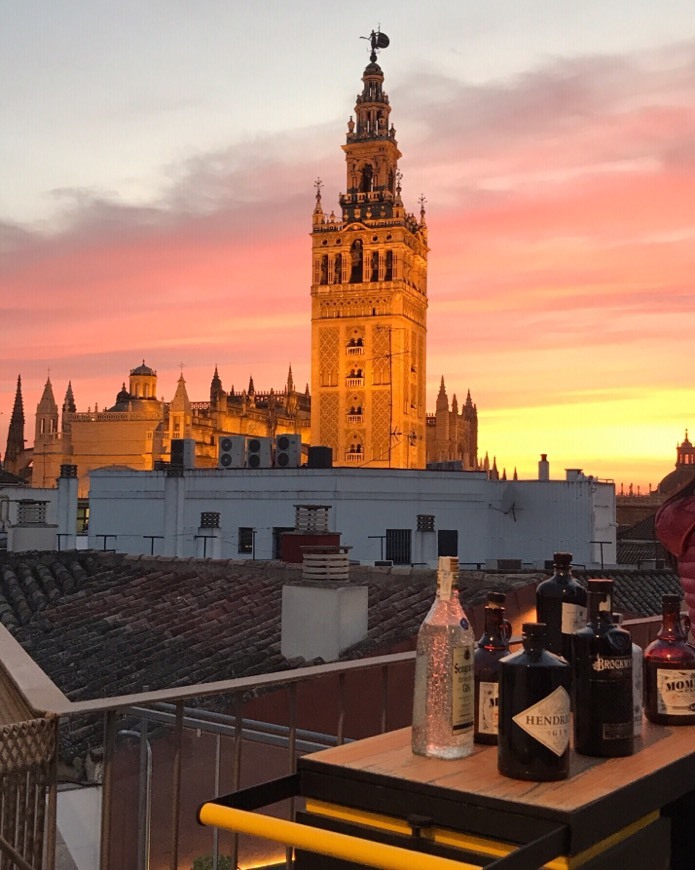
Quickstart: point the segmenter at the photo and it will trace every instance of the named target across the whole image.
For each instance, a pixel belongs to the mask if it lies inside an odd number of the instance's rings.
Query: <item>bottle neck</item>
[[[662,621],[662,625],[658,635],[659,639],[668,639],[682,641],[686,641],[686,634],[683,629],[682,621],[679,606],[665,606],[663,612]]]
[[[510,625],[504,617],[504,609],[500,607],[485,606],[485,622],[484,633],[479,642],[479,646],[494,649],[507,649],[510,630]]]
[[[524,650],[531,659],[538,659],[546,649],[546,638],[524,636],[522,639],[522,643]]]
[[[595,592],[590,590],[588,595],[589,611],[589,622],[594,623],[604,623],[609,625],[613,625],[612,602],[612,595],[609,591]]]
[[[437,576],[437,598],[446,601],[451,599],[458,594],[457,579],[451,572],[439,570]]]

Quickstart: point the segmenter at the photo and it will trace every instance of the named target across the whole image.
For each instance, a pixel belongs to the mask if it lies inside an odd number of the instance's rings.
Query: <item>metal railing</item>
[[[370,733],[382,733],[388,729],[390,693],[396,678],[412,677],[413,652],[307,667],[261,675],[91,700],[70,701],[5,629],[0,625],[0,662],[32,709],[58,716],[65,735],[73,724],[78,732],[83,730],[84,717],[98,717],[103,727],[101,776],[101,822],[98,870],[121,870],[123,860],[112,856],[124,837],[123,805],[137,807],[137,835],[130,829],[130,841],[137,844],[137,867],[146,870],[180,870],[189,857],[191,834],[208,838],[213,859],[221,855],[218,831],[197,827],[188,792],[201,785],[195,772],[206,764],[213,771],[202,797],[203,801],[219,793],[222,780],[226,791],[233,791],[253,779],[255,764],[243,765],[244,749],[261,744],[262,753],[282,751],[285,755],[282,773],[295,773],[297,756],[345,742],[347,681],[370,672],[380,687],[375,693],[373,708],[378,712]],[[334,724],[326,733],[299,728],[298,722],[298,692],[318,680],[329,680]],[[245,702],[254,703],[262,695],[283,690],[285,697],[281,723],[266,722],[243,716]],[[47,804],[44,839],[48,847],[45,863],[20,865],[26,870],[53,867],[56,836],[55,778],[44,786],[55,797]],[[234,835],[225,851],[235,868],[239,860],[239,837]],[[205,758],[187,752],[196,738],[205,737]],[[150,829],[160,845],[160,858],[150,860]],[[153,749],[155,758],[154,793],[158,795],[157,778],[163,782],[153,811]],[[222,713],[202,707],[206,703],[218,703],[229,712]],[[125,760],[134,762],[130,781],[124,773]],[[292,867],[292,849],[285,854],[285,867]],[[132,751],[133,743],[139,751],[137,765]],[[163,806],[162,793],[167,792],[168,810]],[[286,815],[294,817],[291,801]],[[186,812],[181,812],[186,797]]]

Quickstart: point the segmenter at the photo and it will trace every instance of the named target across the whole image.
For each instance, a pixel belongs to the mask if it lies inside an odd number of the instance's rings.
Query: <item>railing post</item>
[[[234,748],[232,776],[232,791],[239,790],[241,778],[242,740],[243,726],[243,695],[240,693],[236,693],[233,699],[233,706],[235,719]],[[238,835],[234,833],[232,839],[232,868],[238,867]]]
[[[291,682],[289,689],[289,723],[288,746],[289,759],[288,772],[292,775],[296,770],[296,741],[297,719],[297,683]],[[294,862],[294,851],[292,847],[286,847],[286,870],[292,870]],[[294,798],[290,798],[289,812],[290,820],[294,821],[294,813],[295,805]]]
[[[111,811],[113,783],[113,766],[116,730],[116,718],[117,714],[115,710],[109,710],[105,717],[102,790],[101,823],[100,854],[100,870],[110,870],[110,845]]]
[[[182,744],[184,709],[184,702],[180,700],[176,702],[176,716],[174,730],[174,752],[173,767],[172,800],[171,845],[171,861],[170,866],[171,870],[178,870],[179,825],[180,811],[182,756]]]

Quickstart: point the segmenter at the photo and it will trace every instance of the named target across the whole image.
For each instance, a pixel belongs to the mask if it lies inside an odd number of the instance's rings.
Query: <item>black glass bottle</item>
[[[657,637],[646,649],[644,655],[644,705],[646,717],[652,722],[670,725],[695,725],[695,649],[686,642],[690,625],[689,617],[681,613],[681,600],[679,595],[662,595],[662,625]]]
[[[498,741],[499,661],[509,653],[508,641],[511,635],[511,625],[504,617],[505,594],[500,592],[488,592],[485,610],[485,624],[484,631],[477,645],[474,656],[475,702],[475,715],[474,742],[495,745]]]
[[[610,757],[631,755],[634,751],[632,656],[632,642],[630,633],[614,624],[612,613],[613,581],[608,579],[593,579],[588,581],[589,613],[588,625],[574,634],[572,655],[574,676],[574,745],[577,752],[591,756]]]
[[[571,639],[574,632],[586,625],[587,617],[587,591],[571,574],[572,553],[556,552],[553,557],[554,575],[539,584],[536,591],[536,602],[537,620],[548,625],[548,650],[564,657],[569,661],[571,655],[572,643]]]
[[[498,769],[503,775],[522,780],[541,781],[561,780],[567,777],[569,772],[570,690],[570,667],[564,659],[546,650],[547,627],[539,623],[524,623],[523,628],[523,650],[503,658],[500,663],[499,728],[498,743]]]

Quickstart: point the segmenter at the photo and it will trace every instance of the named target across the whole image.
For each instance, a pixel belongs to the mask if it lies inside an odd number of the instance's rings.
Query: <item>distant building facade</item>
[[[36,413],[33,450],[19,449],[24,440],[20,391],[15,401],[14,426],[9,427],[13,449],[6,452],[11,461],[6,470],[21,474],[22,467],[34,487],[54,487],[62,464],[77,465],[80,497],[87,497],[89,488],[88,475],[94,468],[119,467],[143,471],[153,470],[157,461],[170,462],[172,440],[186,438],[195,440],[195,463],[200,468],[215,467],[218,460],[219,438],[230,435],[252,435],[270,437],[283,433],[299,434],[307,442],[310,430],[310,400],[307,392],[301,393],[295,390],[291,367],[283,390],[257,393],[251,377],[248,388],[240,393],[224,391],[217,367],[212,378],[209,401],[190,401],[184,378],[180,376],[174,396],[170,402],[157,398],[157,372],[144,363],[130,371],[128,389],[124,382],[113,406],[100,410],[96,407],[78,412],[71,382],[67,388],[61,412],[57,406],[50,377],[46,382]]]

